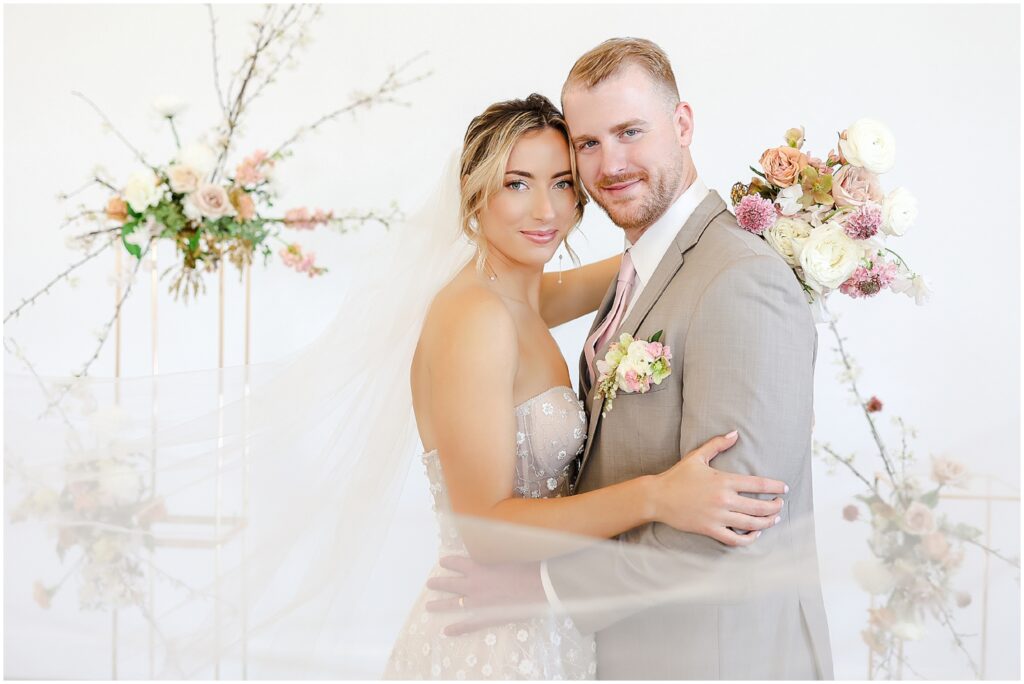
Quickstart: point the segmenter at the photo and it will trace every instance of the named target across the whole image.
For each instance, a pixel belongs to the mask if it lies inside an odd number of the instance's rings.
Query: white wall
[[[682,93],[696,113],[694,159],[705,182],[726,197],[731,183],[749,178],[746,168],[790,126],[805,125],[810,149],[826,154],[837,131],[863,115],[887,121],[898,138],[898,161],[883,186],[908,186],[920,200],[919,224],[900,242],[901,253],[930,278],[937,295],[927,308],[892,295],[865,303],[834,297],[851,350],[864,368],[860,386],[920,430],[915,450],[926,467],[928,454],[949,455],[1017,487],[1019,480],[1019,187],[1019,8],[1011,6],[758,6],[525,5],[519,6],[328,6],[298,69],[254,104],[240,149],[275,146],[298,126],[345,102],[349,91],[374,87],[389,65],[429,50],[422,64],[436,73],[407,91],[410,108],[386,107],[334,124],[302,143],[280,172],[286,190],[280,206],[303,204],[337,209],[379,207],[396,198],[407,210],[416,206],[472,117],[491,102],[540,92],[556,100],[563,78],[577,56],[610,35],[637,35],[657,41],[672,57]],[[53,195],[79,187],[97,162],[122,179],[134,168],[133,158],[71,91],[81,90],[102,107],[124,133],[155,160],[172,153],[171,136],[147,110],[152,97],[171,92],[192,102],[180,125],[186,141],[214,125],[216,113],[206,9],[201,6],[121,6],[5,6],[4,310],[10,309],[78,255],[65,248],[57,226],[74,205],[58,206]],[[346,286],[346,263],[374,257],[375,228],[358,236],[305,236],[332,273],[314,282],[276,265],[254,272],[254,362],[276,359],[310,341],[331,320],[334,294]],[[838,512],[858,489],[844,473],[829,474],[822,463],[815,476],[818,534],[838,677],[863,677],[867,653],[859,636],[867,600],[851,580],[850,563],[867,555],[862,528],[843,522]],[[69,373],[93,352],[94,330],[109,316],[114,294],[107,281],[112,258],[90,265],[76,290],[63,285],[21,319],[4,327],[45,374]],[[162,373],[215,364],[215,296],[185,307],[160,294]],[[827,329],[821,328],[816,390],[817,438],[869,460],[869,439],[862,420],[835,379],[834,355]],[[989,600],[988,677],[1019,677],[1019,583],[996,564],[997,593]],[[125,314],[124,373],[137,376],[149,372],[149,282],[143,279]],[[244,24],[259,14],[255,6],[218,6],[222,72],[226,75],[248,45]],[[594,207],[575,246],[586,262],[621,248],[621,233]],[[1001,503],[995,508],[996,544],[1019,554],[1019,505]],[[242,362],[237,278],[229,271],[229,364]],[[556,330],[572,372],[589,320]],[[919,664],[932,677],[967,676],[952,652],[947,658]],[[981,627],[980,596],[962,615],[966,633]],[[982,524],[981,505],[950,503],[950,511]],[[99,358],[93,374],[112,373],[112,345]],[[977,581],[981,560],[973,559],[963,573],[964,586]],[[930,649],[949,640],[933,625]],[[91,206],[102,206],[105,196],[87,193]],[[8,355],[4,369],[19,370]]]

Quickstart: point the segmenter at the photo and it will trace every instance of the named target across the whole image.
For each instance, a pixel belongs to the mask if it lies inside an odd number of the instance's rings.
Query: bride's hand
[[[684,456],[677,465],[654,477],[654,519],[680,530],[705,535],[730,546],[745,546],[751,544],[762,531],[780,521],[778,514],[784,505],[781,496],[769,501],[742,496],[740,492],[764,494],[784,494],[789,489],[783,482],[761,477],[735,474],[717,470],[708,465],[715,456],[735,444],[738,435],[735,431],[727,435],[715,437]],[[740,534],[733,530],[755,532],[752,534]]]

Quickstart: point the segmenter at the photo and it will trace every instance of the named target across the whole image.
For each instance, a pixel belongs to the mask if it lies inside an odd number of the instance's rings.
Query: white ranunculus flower
[[[159,180],[151,169],[143,169],[134,172],[130,175],[123,192],[125,199],[134,211],[141,212],[148,207],[157,205],[162,197],[163,191],[159,184]]]
[[[782,189],[777,196],[776,201],[783,216],[792,216],[803,210],[803,207],[799,201],[803,194],[803,190],[801,184],[795,184]]]
[[[780,217],[773,226],[765,231],[764,238],[773,249],[780,254],[792,268],[800,265],[799,256],[803,243],[812,234],[812,228],[810,224],[800,219],[784,217]]]
[[[186,102],[182,99],[178,97],[170,95],[162,95],[155,98],[151,104],[152,108],[162,117],[172,117],[178,115],[187,108]]]
[[[970,478],[969,472],[967,468],[963,463],[947,458],[934,458],[932,464],[932,477],[937,483],[951,486],[964,487]]]
[[[896,579],[894,575],[886,565],[878,560],[873,559],[855,562],[853,570],[855,578],[859,585],[870,594],[883,595],[888,593],[895,587]]]
[[[903,518],[901,522],[901,526],[904,531],[910,534],[921,536],[934,532],[937,528],[936,521],[931,509],[924,504],[915,501],[908,506]]]
[[[845,139],[841,138],[839,144],[842,153],[850,164],[863,168],[875,174],[885,173],[893,167],[895,159],[895,139],[890,129],[884,124],[874,119],[865,118],[857,121],[846,130]]]
[[[204,177],[209,175],[213,170],[216,164],[216,156],[213,150],[207,145],[200,143],[195,143],[182,148],[176,158],[179,163],[191,167]]]
[[[884,199],[882,205],[882,216],[883,220],[881,228],[886,234],[894,236],[902,236],[914,223],[918,215],[917,200],[909,191],[902,187],[898,187],[891,191]]]
[[[803,270],[807,284],[820,294],[826,289],[835,289],[848,279],[858,265],[863,256],[863,248],[847,235],[841,225],[831,221],[813,230],[803,243],[799,256],[800,264]]]
[[[891,290],[896,293],[903,293],[910,297],[914,298],[917,305],[922,305],[928,302],[932,295],[932,291],[929,287],[923,275],[914,275],[911,279],[901,275],[896,277],[890,285]]]

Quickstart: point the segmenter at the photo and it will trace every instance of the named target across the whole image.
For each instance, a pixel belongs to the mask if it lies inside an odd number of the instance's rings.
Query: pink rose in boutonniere
[[[612,409],[617,392],[642,393],[649,391],[652,383],[658,385],[671,374],[670,360],[672,356],[670,347],[659,342],[664,331],[658,331],[648,341],[636,340],[629,334],[622,334],[617,342],[610,346],[603,360],[597,360],[596,365],[599,376],[597,383],[597,397],[604,397],[602,416]]]

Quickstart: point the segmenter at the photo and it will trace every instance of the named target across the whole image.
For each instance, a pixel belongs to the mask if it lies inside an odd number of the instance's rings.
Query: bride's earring
[[[468,220],[468,224],[470,228],[474,231],[478,231],[479,227],[478,220],[474,217],[470,217]]]
[[[559,264],[558,280],[557,283],[562,285],[562,268],[563,254],[560,252],[558,256]]]

